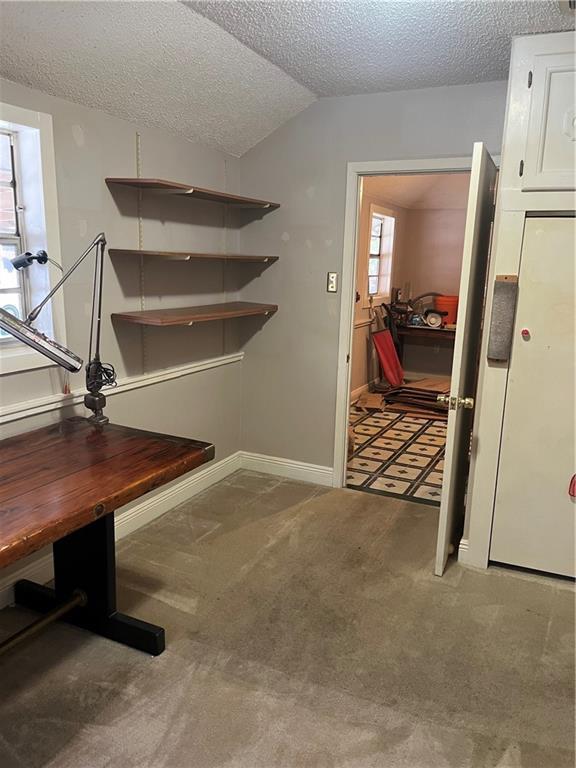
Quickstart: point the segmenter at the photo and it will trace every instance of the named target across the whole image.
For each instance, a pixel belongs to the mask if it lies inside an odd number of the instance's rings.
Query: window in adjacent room
[[[392,272],[395,225],[395,217],[371,210],[369,250],[368,258],[367,293],[369,297],[388,297],[390,293]]]
[[[51,115],[0,102],[0,307],[22,319],[43,299],[60,277],[60,273],[53,263],[42,265],[36,263],[24,270],[15,270],[10,260],[24,251],[46,250],[56,264],[61,263],[54,149]],[[50,361],[8,335],[2,334],[0,338],[0,375],[49,366]],[[37,329],[65,344],[64,309],[62,292],[58,292],[43,310],[34,324]]]

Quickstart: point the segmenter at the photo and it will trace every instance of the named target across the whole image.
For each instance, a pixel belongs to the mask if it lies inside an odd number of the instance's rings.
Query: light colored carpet
[[[481,573],[453,565],[442,580],[431,575],[438,512],[424,505],[346,490],[330,490],[241,471],[123,541],[119,551],[120,609],[167,627],[167,651],[156,659],[61,624],[0,661],[0,765],[4,768],[410,768],[560,768],[573,765],[574,723],[574,596],[570,584],[496,569]],[[13,630],[31,617],[11,609],[0,614],[0,632]]]

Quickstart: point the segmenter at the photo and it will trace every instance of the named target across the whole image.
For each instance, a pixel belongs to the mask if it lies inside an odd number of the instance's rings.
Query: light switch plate
[[[337,293],[338,289],[338,272],[327,272],[327,292]]]

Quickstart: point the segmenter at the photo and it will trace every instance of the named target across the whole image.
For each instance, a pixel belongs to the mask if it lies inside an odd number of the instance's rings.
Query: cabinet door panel
[[[575,471],[574,421],[575,411],[574,248],[576,240],[575,218],[551,218],[526,218],[519,278],[519,291],[512,353],[508,376],[490,555],[491,560],[569,576],[574,576],[576,500],[570,496],[570,482]]]
[[[522,191],[549,190],[575,190],[576,156],[576,125],[575,102],[576,80],[574,51],[561,53],[536,55],[534,61],[529,122],[522,185]]]

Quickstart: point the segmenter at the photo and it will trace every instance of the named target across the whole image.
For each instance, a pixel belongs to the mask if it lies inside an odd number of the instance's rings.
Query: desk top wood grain
[[[0,567],[6,566],[160,486],[211,460],[214,456],[214,446],[208,443],[109,424],[97,428],[81,418],[73,418],[51,426],[0,441]]]

